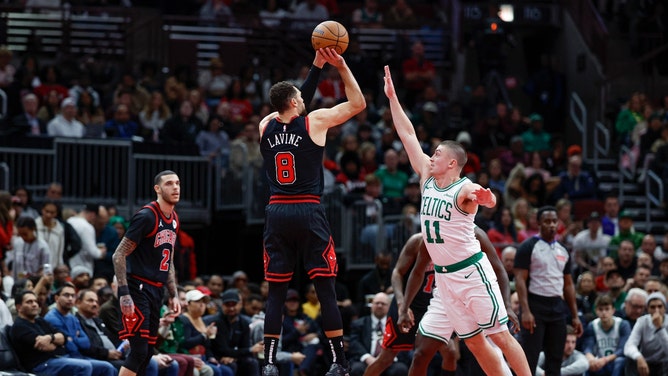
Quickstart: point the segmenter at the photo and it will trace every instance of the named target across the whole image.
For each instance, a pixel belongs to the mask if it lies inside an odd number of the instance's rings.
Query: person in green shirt
[[[630,240],[634,245],[635,249],[638,249],[641,245],[645,234],[640,232],[636,232],[633,226],[633,219],[627,210],[622,210],[618,216],[618,221],[619,233],[611,238],[609,246],[609,256],[616,259],[619,246],[623,240]]]

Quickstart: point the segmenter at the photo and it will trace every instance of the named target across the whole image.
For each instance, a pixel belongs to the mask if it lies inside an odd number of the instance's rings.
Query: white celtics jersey
[[[481,251],[480,245],[474,234],[474,219],[475,213],[471,214],[467,213],[457,205],[457,197],[463,185],[471,181],[467,178],[462,178],[444,188],[439,188],[434,178],[430,177],[425,181],[422,191],[422,198],[420,212],[422,234],[428,251],[434,264],[443,266],[453,264],[463,260]]]
[[[623,319],[617,317],[613,317],[614,323],[612,327],[607,331],[603,329],[599,317],[592,322],[596,340],[595,355],[598,357],[604,357],[616,352],[620,339],[620,326]]]

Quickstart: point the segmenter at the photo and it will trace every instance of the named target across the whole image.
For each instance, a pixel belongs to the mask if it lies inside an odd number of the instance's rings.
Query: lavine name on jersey
[[[269,138],[267,138],[267,143],[268,141],[270,147],[273,148],[278,145],[282,145],[289,144],[299,148],[299,141],[301,141],[302,137],[294,134],[287,133],[274,134],[274,142]]]
[[[453,205],[451,202],[433,197],[424,197],[422,202],[421,215],[437,217],[446,220],[450,220],[451,214],[450,210]]]
[[[164,229],[157,233],[155,237],[154,247],[158,247],[166,243],[170,244],[172,247],[175,245],[176,239],[176,232],[170,229]]]

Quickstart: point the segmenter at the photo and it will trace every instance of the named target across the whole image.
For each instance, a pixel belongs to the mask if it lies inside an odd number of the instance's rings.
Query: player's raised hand
[[[327,47],[329,48],[323,48],[319,49],[316,53],[320,53],[324,57],[325,61],[335,67],[339,68],[343,66],[345,62],[342,56],[337,53],[334,49]]]
[[[385,72],[384,79],[384,87],[385,93],[388,98],[388,99],[392,99],[396,98],[396,92],[393,83],[391,75],[389,66],[385,64],[384,71]]]
[[[327,62],[325,58],[320,51],[321,50],[316,50],[315,57],[313,63],[313,65],[319,68],[323,68],[324,64]]]

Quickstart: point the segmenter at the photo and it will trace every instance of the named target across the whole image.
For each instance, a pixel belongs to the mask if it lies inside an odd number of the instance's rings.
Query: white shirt
[[[72,269],[76,266],[82,265],[90,270],[94,270],[94,259],[99,259],[102,255],[101,251],[96,244],[96,236],[94,227],[84,218],[80,216],[72,216],[67,221],[72,226],[80,237],[82,244],[81,250],[69,260],[70,266]]]
[[[82,138],[84,134],[85,128],[83,124],[77,120],[73,118],[70,122],[61,115],[63,114],[59,114],[47,124],[47,132],[49,136],[71,137],[78,138]]]

